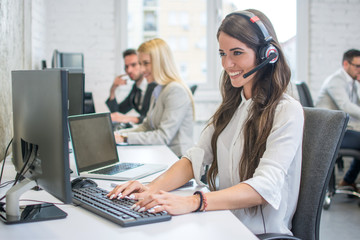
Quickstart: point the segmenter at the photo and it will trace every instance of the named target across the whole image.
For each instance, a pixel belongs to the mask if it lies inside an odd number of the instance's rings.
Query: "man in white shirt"
[[[331,109],[336,110],[341,110],[349,114],[350,118],[347,131],[346,132],[342,143],[341,148],[347,148],[360,150],[360,81],[360,51],[355,49],[350,49],[343,54],[342,68],[337,71],[326,79],[322,86],[318,99],[316,103],[316,107]],[[351,186],[358,192],[355,181],[360,171],[360,159],[354,159],[343,180],[340,182],[339,186]]]

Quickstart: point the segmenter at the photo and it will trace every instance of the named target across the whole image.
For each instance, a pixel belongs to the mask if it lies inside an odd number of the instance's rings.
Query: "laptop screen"
[[[96,114],[90,114],[71,116],[69,118],[69,126],[71,139],[78,172],[82,172],[91,170],[119,162],[117,152],[110,116],[110,113],[98,113]]]

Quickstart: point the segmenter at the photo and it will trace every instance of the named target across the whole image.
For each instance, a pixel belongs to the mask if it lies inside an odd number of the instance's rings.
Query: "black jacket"
[[[140,89],[136,86],[135,82],[129,94],[122,102],[118,104],[115,99],[111,100],[107,99],[106,103],[108,107],[111,112],[119,112],[125,114],[131,110],[132,109],[134,109],[140,114],[139,119],[139,123],[141,123],[146,116],[147,112],[149,108],[151,96],[154,89],[154,88],[158,85],[154,82],[148,84],[143,100],[141,109],[139,109],[139,107],[136,103],[135,98],[139,96],[139,93]]]

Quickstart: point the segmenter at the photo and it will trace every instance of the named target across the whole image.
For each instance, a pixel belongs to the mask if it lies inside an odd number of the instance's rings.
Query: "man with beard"
[[[113,122],[118,122],[127,123],[129,122],[137,124],[142,122],[145,117],[147,112],[149,108],[150,100],[153,90],[157,84],[154,82],[148,82],[143,76],[141,72],[137,54],[136,50],[132,49],[128,49],[123,52],[123,56],[125,64],[125,70],[126,74],[120,75],[115,78],[110,90],[110,96],[107,100],[106,103],[109,109],[112,113],[111,118]],[[127,84],[127,79],[129,78],[135,82],[129,94],[121,103],[117,103],[115,96],[115,91],[119,86]],[[140,114],[138,117],[126,115],[124,115],[133,109]]]

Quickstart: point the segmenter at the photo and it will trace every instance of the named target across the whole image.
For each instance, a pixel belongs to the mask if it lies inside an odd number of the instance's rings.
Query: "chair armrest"
[[[261,234],[255,235],[261,240],[302,240],[298,238],[293,236],[284,234],[270,233],[264,233],[266,234]]]

